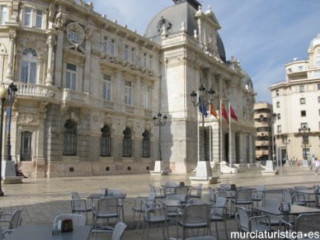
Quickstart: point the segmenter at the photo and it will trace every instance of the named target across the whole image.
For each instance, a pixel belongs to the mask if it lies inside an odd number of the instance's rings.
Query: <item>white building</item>
[[[277,115],[275,125],[276,142],[278,159],[284,159],[288,154],[288,159],[302,160],[307,158],[310,159],[313,155],[319,158],[320,144],[319,145],[320,119],[320,35],[319,35],[311,41],[308,51],[309,56],[309,60],[301,60],[295,59],[286,65],[286,81],[271,86],[270,89],[272,94],[273,110]]]
[[[0,32],[0,70],[2,82],[7,86],[12,80],[18,87],[17,98],[14,104],[12,124],[12,156],[26,172],[32,172],[33,176],[44,177],[136,173],[145,173],[152,169],[154,162],[158,157],[158,128],[153,125],[152,116],[160,112],[169,116],[168,122],[162,129],[162,149],[163,161],[173,173],[185,173],[195,169],[197,157],[197,125],[198,109],[193,106],[189,95],[202,84],[208,89],[212,87],[216,92],[214,104],[218,111],[220,98],[226,107],[229,101],[238,116],[239,122],[232,121],[231,149],[229,154],[228,134],[229,128],[227,124],[212,117],[206,119],[205,123],[206,143],[201,142],[200,150],[212,164],[231,159],[231,163],[252,163],[254,159],[254,132],[253,115],[254,93],[251,80],[241,69],[239,64],[234,58],[227,62],[222,41],[218,33],[220,26],[214,14],[210,9],[202,11],[199,3],[195,0],[175,0],[174,5],[164,10],[154,17],[147,28],[145,36],[140,35],[93,11],[93,5],[83,1],[65,0],[13,1],[1,1]],[[220,128],[223,135],[220,139]]]

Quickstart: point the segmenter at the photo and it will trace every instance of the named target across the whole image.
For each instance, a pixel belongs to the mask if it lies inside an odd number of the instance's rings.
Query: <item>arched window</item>
[[[100,155],[103,156],[111,156],[111,134],[110,127],[106,125],[105,124],[101,130],[101,136]]]
[[[68,119],[65,124],[64,127],[65,127],[64,138],[63,155],[74,156],[77,154],[77,123],[74,121],[70,119]]]
[[[142,133],[143,138],[142,145],[142,157],[145,158],[150,158],[150,134],[148,130],[145,130],[143,134]]]
[[[131,129],[127,127],[123,132],[124,136],[123,141],[123,157],[131,157],[132,155],[132,141],[131,137],[132,137]]]
[[[23,82],[27,83],[31,83],[35,84],[37,81],[37,64],[38,60],[36,51],[35,50],[31,48],[28,48],[23,51],[21,62],[21,70],[20,81]]]
[[[21,133],[21,146],[20,153],[21,161],[30,161],[33,159],[31,158],[32,154],[31,153],[32,133],[28,131],[25,131]]]

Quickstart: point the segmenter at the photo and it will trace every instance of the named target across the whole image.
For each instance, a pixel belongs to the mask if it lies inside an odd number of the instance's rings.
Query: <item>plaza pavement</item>
[[[23,220],[22,224],[39,224],[52,223],[55,216],[61,213],[68,213],[71,211],[70,204],[70,192],[77,191],[84,198],[93,193],[100,193],[102,188],[109,188],[120,189],[127,193],[127,197],[125,200],[125,219],[129,226],[132,218],[132,213],[131,208],[135,197],[140,196],[147,196],[149,191],[149,184],[153,184],[160,187],[164,182],[171,181],[190,183],[187,175],[150,176],[152,175],[133,175],[86,177],[58,178],[48,179],[35,179],[29,178],[23,180],[23,184],[2,185],[5,196],[0,198],[0,206],[2,210],[13,210],[20,207],[23,211],[22,216]],[[305,170],[299,167],[283,167],[283,172],[276,176],[262,176],[260,171],[253,171],[249,170],[235,175],[220,175],[219,183],[233,183],[239,186],[250,186],[265,185],[267,189],[275,189],[289,187],[296,185],[301,185],[312,186],[320,183],[320,176],[316,176],[309,170]],[[127,240],[141,239],[141,231],[136,231],[128,229],[125,234],[123,239]],[[153,240],[162,239],[160,230],[156,231],[152,228],[151,235]],[[228,231],[236,230],[234,219],[228,219]],[[220,239],[224,239],[223,227],[219,227]],[[205,187],[202,198],[207,199],[207,188]],[[170,234],[175,234],[176,229],[172,226],[170,229]],[[209,185],[215,188],[219,184]],[[102,235],[100,239],[105,239]],[[90,217],[89,222],[92,222]]]

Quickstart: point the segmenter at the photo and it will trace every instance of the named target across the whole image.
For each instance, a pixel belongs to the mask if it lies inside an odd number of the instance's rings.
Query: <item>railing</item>
[[[83,104],[88,104],[89,102],[89,97],[88,93],[78,92],[68,89],[63,89],[62,96],[62,101],[72,101],[77,102]]]
[[[17,82],[16,84],[18,89],[18,95],[21,96],[28,96],[37,97],[48,98],[52,98],[54,97],[56,93],[55,90],[50,87],[39,85],[32,84],[28,83]]]

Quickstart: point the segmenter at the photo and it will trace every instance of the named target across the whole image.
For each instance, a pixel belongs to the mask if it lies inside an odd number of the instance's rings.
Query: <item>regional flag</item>
[[[223,104],[222,105],[222,116],[223,116],[227,123],[229,123],[228,115],[225,108]]]
[[[235,112],[231,106],[230,104],[230,114],[231,118],[232,118],[236,121],[238,121],[237,114],[236,116]]]
[[[212,102],[210,106],[210,111],[211,115],[212,115],[216,118],[218,118],[216,111],[214,107],[214,105]]]

